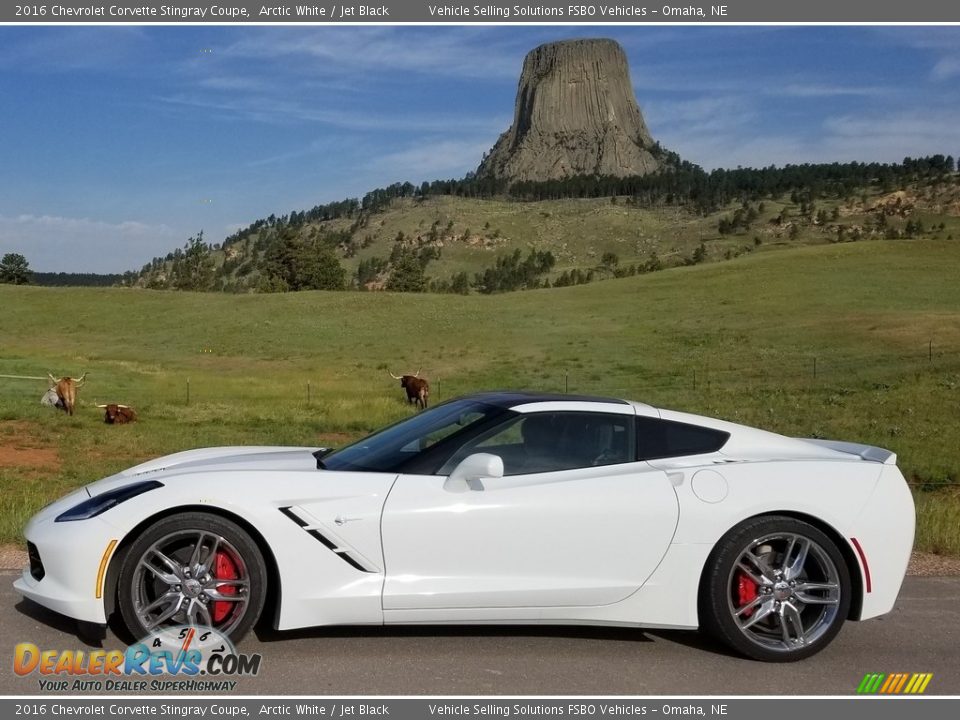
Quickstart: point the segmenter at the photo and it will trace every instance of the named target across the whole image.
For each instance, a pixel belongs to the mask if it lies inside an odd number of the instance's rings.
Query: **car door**
[[[580,412],[524,413],[456,451],[436,474],[400,474],[385,504],[382,527],[386,575],[383,600],[384,610],[593,606],[617,602],[636,591],[659,564],[671,540],[678,520],[677,497],[665,473],[637,460],[631,407],[612,413]],[[445,482],[456,463],[475,451],[497,454],[504,460],[505,476],[472,483],[469,490]]]

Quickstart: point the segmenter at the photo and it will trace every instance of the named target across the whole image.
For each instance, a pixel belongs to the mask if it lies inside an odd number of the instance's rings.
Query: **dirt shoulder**
[[[960,558],[956,557],[944,556],[922,552],[913,552],[906,574],[916,576],[960,576]]]

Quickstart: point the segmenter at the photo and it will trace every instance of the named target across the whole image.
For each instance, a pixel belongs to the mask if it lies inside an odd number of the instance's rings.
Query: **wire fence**
[[[954,473],[960,469],[960,349],[930,340],[910,353],[874,351],[858,355],[839,355],[825,350],[788,353],[761,348],[747,358],[742,351],[681,357],[669,367],[645,363],[641,352],[625,350],[601,365],[560,356],[542,362],[514,357],[482,358],[473,371],[457,374],[457,361],[447,361],[448,375],[432,374],[426,361],[422,375],[430,379],[430,405],[470,392],[509,388],[627,398],[669,407],[675,397],[679,407],[702,404],[699,399],[714,398],[718,407],[743,409],[750,425],[750,414],[773,393],[819,394],[810,408],[844,395],[895,389],[905,382],[924,381],[929,397],[917,398],[936,414],[941,438],[957,437],[956,452],[933,459],[944,465],[947,480],[909,480],[910,486],[927,489],[958,486]],[[338,405],[336,412],[326,413],[353,434],[363,432],[403,406],[414,412],[398,382],[373,361],[297,377],[286,369],[281,379],[266,374],[225,373],[212,383],[213,372],[199,365],[195,372],[157,370],[138,374],[135,365],[102,363],[103,367],[92,367],[78,402],[85,413],[94,405],[118,401],[174,418],[177,406],[194,408],[193,422],[218,421],[228,409],[236,423],[267,418],[276,408],[299,409],[301,419]],[[49,385],[49,378],[32,374],[23,361],[0,360],[0,411],[9,420],[27,403],[37,403]],[[893,399],[883,408],[887,418],[904,413],[904,400]],[[363,413],[378,400],[380,415]],[[912,437],[909,444],[914,457],[920,444]],[[863,418],[865,423],[876,418],[872,413]]]
[[[430,381],[430,398],[433,403],[473,391],[508,388],[577,394],[591,393],[618,396],[627,393],[783,388],[825,389],[835,385],[884,385],[908,377],[918,377],[926,373],[960,373],[960,348],[937,347],[931,339],[919,353],[875,353],[858,356],[837,356],[825,351],[788,354],[759,349],[751,361],[713,354],[702,357],[680,357],[668,367],[644,364],[642,351],[624,351],[624,357],[635,354],[639,360],[626,362],[621,358],[611,358],[600,367],[572,357],[529,362],[491,357],[478,370],[457,374],[455,361],[447,361],[449,375],[422,373]],[[397,382],[369,365],[358,364],[295,379],[281,380],[267,374],[245,375],[224,371],[214,383],[201,367],[194,373],[171,371],[140,376],[134,369],[119,373],[114,367],[104,373],[94,366],[83,392],[86,399],[110,399],[112,384],[119,393],[135,388],[138,401],[190,405],[203,402],[238,404],[254,400],[298,401],[309,405],[351,392],[367,396],[381,392],[403,396]],[[0,382],[0,396],[32,394],[39,386]],[[0,380],[22,380],[50,384],[47,377],[13,373],[0,373]],[[960,387],[960,374],[945,387]]]
[[[835,384],[878,384],[882,387],[903,377],[926,373],[960,372],[960,349],[935,350],[931,343],[923,353],[837,357],[824,353],[809,353],[787,357],[776,355],[759,362],[725,361],[719,358],[685,359],[677,362],[674,367],[664,370],[639,366],[628,368],[620,365],[620,372],[604,370],[603,376],[582,368],[563,370],[561,375],[541,373],[539,384],[550,389],[573,393],[601,391],[609,393],[621,391],[706,390],[712,388],[740,389],[744,387],[765,388],[800,387],[809,389],[817,387],[817,381],[823,389]],[[627,370],[633,376],[629,384],[615,386],[609,380],[621,380]],[[960,388],[960,376],[953,382]]]

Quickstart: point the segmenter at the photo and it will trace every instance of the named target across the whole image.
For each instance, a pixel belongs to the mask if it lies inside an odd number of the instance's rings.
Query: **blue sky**
[[[612,37],[625,46],[638,99],[654,138],[683,157],[708,168],[839,160],[890,161],[931,153],[960,154],[960,27],[261,27],[189,26],[163,27],[2,27],[0,32],[0,252],[23,252],[34,270],[112,272],[133,269],[181,244],[201,229],[212,243],[258,218],[303,209],[399,181],[462,177],[510,124],[517,82],[524,53],[543,42],[575,36]]]

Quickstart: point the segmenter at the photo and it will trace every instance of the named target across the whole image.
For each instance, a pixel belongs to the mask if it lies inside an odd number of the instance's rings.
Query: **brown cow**
[[[108,424],[124,424],[136,421],[137,417],[134,409],[128,406],[120,404],[107,404],[103,405],[97,405],[97,407],[105,410],[104,422]]]
[[[425,410],[428,404],[429,390],[429,382],[424,378],[419,378],[420,368],[415,375],[408,375],[398,376],[388,373],[395,379],[400,380],[401,387],[405,389],[408,401],[408,403],[416,403],[417,407]]]
[[[52,374],[47,374],[57,395],[60,401],[58,405],[69,415],[73,416],[76,399],[76,392],[84,384],[86,372],[79,378],[63,377],[56,380]]]

